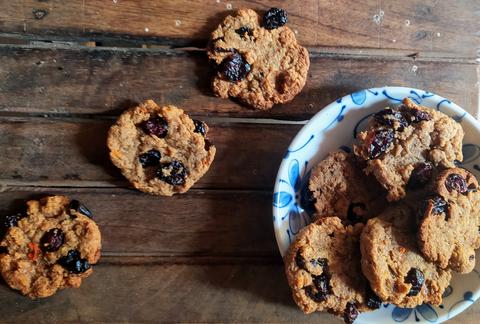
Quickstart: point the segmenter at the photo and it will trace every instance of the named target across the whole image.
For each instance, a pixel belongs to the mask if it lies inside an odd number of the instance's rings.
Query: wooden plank
[[[111,38],[132,39],[143,42],[204,46],[209,34],[223,19],[226,15],[242,7],[248,7],[263,12],[271,7],[283,7],[289,12],[289,26],[298,33],[299,42],[308,46],[358,47],[390,49],[409,49],[415,51],[431,51],[454,52],[470,57],[475,57],[475,47],[478,43],[476,7],[478,9],[476,0],[447,1],[425,0],[420,3],[415,0],[380,2],[376,0],[356,1],[354,7],[349,0],[332,1],[328,0],[284,1],[250,1],[246,0],[212,1],[196,1],[180,0],[159,2],[155,0],[129,0],[107,1],[98,0],[70,1],[52,0],[48,1],[24,0],[23,6],[19,6],[16,1],[0,0],[0,7],[11,14],[2,20],[1,31],[5,33],[17,33],[21,35],[43,38],[53,37],[70,40],[74,37],[99,40]]]
[[[31,183],[40,181],[43,185],[64,186],[86,186],[85,182],[92,182],[92,186],[128,186],[127,182],[109,160],[106,139],[108,130],[113,121],[107,120],[51,120],[39,118],[22,120],[0,119],[0,155],[2,159],[2,166],[0,170],[0,183],[15,181],[21,183]],[[209,123],[211,127],[209,137],[217,147],[216,157],[208,173],[196,184],[194,188],[221,188],[272,189],[277,171],[288,145],[302,125],[243,124]]]
[[[199,259],[199,262],[210,262],[216,258],[265,258],[270,260],[279,256],[272,228],[271,203],[271,192],[248,191],[207,191],[193,190],[186,194],[169,197],[156,197],[125,189],[93,189],[12,187],[4,188],[0,198],[0,210],[2,215],[14,212],[24,205],[25,200],[38,198],[46,195],[63,194],[79,200],[91,209],[102,233],[102,253],[107,256],[123,257],[128,256],[143,256],[154,257],[161,261],[166,257],[170,258],[165,262],[193,262],[184,258],[206,257],[211,259]]]
[[[213,97],[210,91],[208,62],[203,52],[166,51],[162,50],[129,50],[89,48],[78,49],[11,46],[0,46],[0,112],[103,114],[118,114],[127,107],[151,97],[158,102],[176,104],[196,116],[208,115],[238,117],[257,117],[302,120],[309,118],[324,106],[340,97],[360,89],[385,85],[409,86],[429,90],[451,99],[471,113],[477,116],[478,106],[477,76],[474,63],[449,61],[405,58],[348,56],[333,57],[327,54],[312,54],[310,71],[306,87],[291,103],[276,107],[269,111],[255,111],[233,101]]]

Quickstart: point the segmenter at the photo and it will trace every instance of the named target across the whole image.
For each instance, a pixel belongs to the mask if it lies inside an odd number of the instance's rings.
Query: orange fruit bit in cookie
[[[30,243],[29,242],[28,247],[30,250],[30,251],[28,254],[28,258],[33,261],[35,261],[37,260],[39,255],[40,255],[41,251],[38,245],[34,243]]]

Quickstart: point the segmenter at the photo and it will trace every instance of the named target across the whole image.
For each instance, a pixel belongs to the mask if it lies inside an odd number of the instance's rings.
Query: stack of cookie
[[[366,130],[358,135],[358,142],[353,152],[333,152],[312,170],[309,187],[306,210],[313,210],[315,221],[302,230],[291,245],[285,259],[287,276],[295,301],[304,312],[326,311],[343,317],[346,323],[352,323],[360,312],[373,310],[388,302],[401,307],[413,307],[425,303],[441,305],[443,293],[450,283],[452,272],[465,273],[472,271],[475,265],[475,249],[480,248],[480,194],[477,181],[471,172],[456,166],[462,159],[462,142],[464,134],[460,124],[441,112],[417,105],[407,98],[397,108],[386,108],[372,116]]]

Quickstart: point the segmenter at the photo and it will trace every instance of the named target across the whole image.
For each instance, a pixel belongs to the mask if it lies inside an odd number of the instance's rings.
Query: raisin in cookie
[[[153,100],[147,100],[146,102],[123,113],[109,131],[108,140],[111,161],[119,168],[124,176],[139,190],[152,194],[170,196],[176,193],[184,193],[207,172],[214,158],[216,150],[206,137],[209,128],[204,122],[193,120],[181,109],[171,106],[159,107]]]
[[[368,129],[358,135],[359,145],[355,146],[355,154],[367,161],[366,173],[374,175],[377,179],[388,191],[387,200],[392,201],[399,200],[405,196],[410,177],[416,168],[421,168],[424,163],[429,163],[434,167],[454,167],[454,160],[463,160],[462,151],[462,142],[464,133],[460,124],[441,112],[414,104],[410,99],[406,98],[401,106],[394,108],[387,108],[373,115],[370,121]]]
[[[413,307],[426,303],[437,305],[441,303],[444,290],[448,287],[451,277],[451,272],[440,268],[435,263],[427,261],[417,248],[415,230],[415,222],[412,209],[404,205],[398,205],[389,208],[379,217],[370,219],[365,226],[361,234],[360,245],[362,257],[361,262],[363,272],[369,281],[372,289],[381,299],[401,307]]]
[[[379,214],[386,204],[385,193],[383,189],[378,183],[373,176],[367,176],[362,172],[362,168],[359,162],[353,154],[340,151],[331,153],[315,167],[312,170],[309,182],[309,188],[315,206],[316,217],[320,217],[328,215],[335,215],[343,220],[341,222],[348,223],[364,222],[368,219]]]
[[[209,58],[217,64],[218,70],[213,80],[213,90],[216,95],[223,98],[235,97],[244,103],[255,108],[264,110],[269,109],[275,104],[280,104],[290,101],[301,91],[305,84],[309,65],[309,58],[308,51],[297,43],[294,32],[284,25],[287,19],[285,11],[273,7],[261,19],[255,11],[248,9],[242,9],[232,16],[228,16],[212,34],[208,54]]]
[[[435,262],[442,268],[449,268],[457,272],[464,273],[471,272],[475,265],[475,249],[480,248],[480,192],[478,192],[478,183],[473,174],[464,169],[454,168],[447,169],[440,173],[436,181],[435,190],[426,202],[426,206],[421,218],[418,235],[420,249],[427,259]]]
[[[78,288],[81,284],[82,280],[92,274],[92,265],[96,263],[100,257],[101,237],[99,229],[91,218],[92,214],[85,206],[76,201],[63,196],[52,196],[38,200],[27,201],[27,213],[4,217],[2,224],[4,236],[0,243],[0,271],[7,284],[11,287],[32,298],[47,297],[53,295],[57,290],[70,287]]]
[[[382,301],[372,293],[365,278],[361,274],[360,262],[359,239],[363,224],[358,224],[351,226],[342,225],[341,220],[336,217],[328,217],[320,219],[301,230],[290,247],[285,258],[286,274],[295,301],[305,313],[311,313],[315,311],[327,311],[337,315],[343,316],[346,322],[353,322],[359,313],[380,307]]]

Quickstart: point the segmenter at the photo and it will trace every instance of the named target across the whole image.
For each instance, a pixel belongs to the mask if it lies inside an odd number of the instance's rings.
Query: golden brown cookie
[[[9,286],[32,298],[52,296],[57,290],[70,287],[78,288],[81,284],[82,280],[92,274],[92,265],[96,263],[100,257],[101,239],[99,228],[91,218],[92,214],[87,208],[76,200],[72,200],[63,196],[52,196],[38,200],[27,201],[27,213],[4,217],[2,221],[0,230],[4,235],[0,243],[0,271],[4,279]]]
[[[308,51],[297,43],[294,32],[285,25],[287,19],[285,11],[273,7],[261,18],[255,11],[248,9],[241,9],[234,15],[226,17],[222,23],[212,34],[208,54],[209,58],[217,65],[217,72],[213,80],[213,90],[216,95],[223,98],[234,97],[246,104],[255,108],[264,110],[269,109],[275,104],[281,104],[292,100],[302,89],[306,82],[309,65],[309,58]]]
[[[174,106],[159,107],[153,100],[148,100],[144,103],[124,112],[110,129],[107,142],[112,162],[119,168],[124,176],[139,190],[152,194],[170,196],[176,193],[184,193],[200,179],[208,170],[214,158],[216,149],[206,138],[208,127],[204,122],[193,120],[181,109]]]
[[[311,313],[315,311],[326,311],[343,317],[347,323],[352,323],[360,312],[367,311],[380,307],[382,301],[368,288],[368,283],[361,273],[359,244],[360,234],[364,224],[358,224],[351,226],[343,225],[338,217],[326,217],[320,219],[301,230],[290,247],[285,258],[286,275],[291,288],[293,297],[298,306],[306,313]]]
[[[379,214],[386,205],[385,192],[373,176],[367,176],[362,171],[362,166],[353,154],[340,151],[331,153],[316,166],[312,170],[309,182],[309,188],[314,204],[316,217],[321,217],[331,215],[335,215],[341,219],[343,223],[348,223],[365,222],[370,218]]]
[[[354,147],[355,154],[367,162],[366,173],[373,174],[376,178],[388,191],[387,200],[396,201],[404,197],[411,175],[422,171],[426,163],[432,168],[437,167],[445,168],[454,166],[455,160],[461,161],[463,157],[462,152],[462,142],[464,134],[461,125],[448,116],[438,111],[417,105],[406,97],[401,106],[394,108],[386,108],[372,116],[367,131],[361,132],[358,136],[359,144]]]
[[[426,202],[426,206],[421,215],[418,237],[420,249],[427,259],[437,263],[442,268],[449,268],[457,272],[464,273],[471,272],[475,265],[475,249],[480,248],[480,194],[477,180],[473,174],[464,169],[459,168],[445,169],[439,174],[434,187],[434,191]]]

